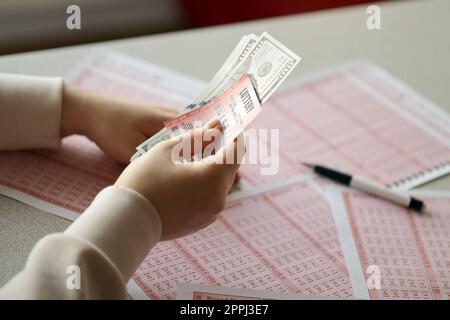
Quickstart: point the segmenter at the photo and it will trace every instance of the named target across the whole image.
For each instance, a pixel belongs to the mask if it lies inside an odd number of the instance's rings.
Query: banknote
[[[258,35],[250,34],[243,37],[233,51],[229,56],[225,62],[207,86],[198,97],[194,100],[194,104],[201,104],[202,101],[207,101],[212,98],[210,94],[223,85],[223,81],[231,76],[231,74],[243,59],[245,59],[251,50],[258,40]]]
[[[261,103],[264,103],[287,77],[302,59],[266,32],[264,32],[243,60],[238,63],[238,64],[226,79],[223,80],[221,86],[214,89],[206,99],[219,95],[236,81],[244,74],[248,74],[258,95]]]
[[[245,73],[249,77],[260,103],[264,103],[276,90],[300,61],[302,59],[267,33],[265,32],[259,37],[251,33],[243,37],[222,66],[207,86],[197,98],[189,105],[182,112],[187,113],[194,109],[199,108],[207,104],[214,99],[223,95],[223,93],[236,83]],[[134,160],[158,143],[165,140],[169,139],[170,135],[166,128],[163,129],[139,145],[131,160]]]
[[[181,115],[176,118],[165,122],[164,124],[171,137],[177,136],[188,132],[195,128],[202,127],[215,119],[219,119],[222,129],[224,142],[231,141],[237,137],[252,121],[258,115],[261,110],[260,103],[249,77],[245,74],[219,97],[200,107]]]
[[[134,160],[160,142],[161,142],[170,138],[166,129],[162,127],[162,129],[142,143],[136,147],[137,151],[130,160],[132,161]]]

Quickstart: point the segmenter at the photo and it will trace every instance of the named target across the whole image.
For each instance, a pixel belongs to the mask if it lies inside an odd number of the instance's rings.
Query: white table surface
[[[151,62],[206,81],[211,78],[242,35],[249,33],[269,32],[303,58],[291,77],[313,72],[326,67],[359,58],[368,58],[411,86],[437,104],[450,111],[450,11],[450,0],[420,0],[381,3],[382,30],[370,31],[366,28],[367,15],[364,6],[244,23],[121,40],[20,54],[0,57],[0,72],[4,72],[59,76],[63,75],[92,50],[99,47],[106,47]],[[0,195],[0,286],[21,269],[29,252],[38,239],[49,233],[62,231],[69,225],[69,221],[38,210]],[[450,177],[445,177],[423,186],[427,188],[450,190]]]

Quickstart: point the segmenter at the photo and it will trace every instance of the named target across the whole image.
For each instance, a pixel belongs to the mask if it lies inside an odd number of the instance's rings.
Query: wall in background
[[[306,12],[371,2],[367,0],[0,0],[0,54],[6,54],[78,44],[172,31],[189,28],[206,26]],[[82,30],[67,30],[66,25],[66,8],[72,4],[76,4],[81,7]]]
[[[181,29],[187,27],[182,10],[177,0],[28,0],[0,0],[0,54],[4,54],[76,44],[127,37],[146,34],[151,34]],[[67,30],[66,25],[66,8],[72,4],[77,4],[81,9],[82,30]]]
[[[188,17],[188,22],[191,26],[198,27],[229,23],[279,16],[322,10],[365,3],[374,2],[367,0],[251,0],[229,1],[225,0],[221,1],[201,0],[180,0],[187,17]],[[384,0],[378,0],[379,3]]]

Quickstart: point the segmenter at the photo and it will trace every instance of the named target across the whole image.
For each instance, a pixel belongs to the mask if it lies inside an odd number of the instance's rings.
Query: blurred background
[[[286,15],[322,10],[346,6],[374,2],[365,0],[225,0],[219,1],[209,0],[58,0],[0,0],[0,55],[85,43],[188,29]],[[81,8],[81,30],[68,30],[66,26],[67,15],[66,8],[73,3]]]

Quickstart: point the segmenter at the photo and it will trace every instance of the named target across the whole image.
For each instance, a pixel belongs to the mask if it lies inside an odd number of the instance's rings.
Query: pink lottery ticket
[[[260,165],[244,165],[242,169],[242,178],[252,186],[258,186],[307,171],[299,161],[322,164],[365,177],[393,187],[402,188],[410,188],[450,172],[450,135],[445,133],[437,119],[450,119],[424,99],[420,101],[424,108],[413,108],[414,101],[418,101],[417,97],[400,86],[391,86],[398,96],[403,96],[402,100],[408,99],[409,103],[405,104],[398,99],[392,99],[392,92],[375,90],[387,80],[376,76],[374,69],[367,63],[358,64],[360,74],[364,69],[365,79],[372,75],[370,85],[361,77],[354,76],[350,71],[355,69],[353,64],[332,69],[319,75],[303,79],[294,80],[271,97],[264,106],[263,111],[251,124],[250,128],[279,130],[279,142],[263,136],[258,138],[267,140],[267,149],[274,154],[279,154],[279,172],[275,175],[260,175]],[[441,116],[422,116],[424,112],[432,114],[438,112]],[[400,82],[390,78],[392,82]]]
[[[338,298],[329,297],[298,294],[276,292],[270,291],[252,290],[235,288],[219,287],[199,285],[189,284],[179,284],[177,287],[177,300],[307,300],[338,299]]]
[[[201,284],[237,288],[264,290],[279,292],[339,297],[349,297],[353,295],[352,287],[329,203],[310,183],[300,182],[294,185],[237,200],[230,203],[215,223],[196,233],[183,238],[158,244],[149,254],[136,272],[134,279],[143,292],[153,299],[175,299],[177,283]]]
[[[261,107],[258,98],[251,82],[248,76],[244,75],[232,86],[220,96],[215,98],[208,103],[176,118],[165,122],[165,126],[171,136],[176,136],[188,132],[194,128],[201,127],[214,119],[219,119],[224,133],[224,141],[231,141],[237,137],[253,120],[261,112]]]
[[[450,193],[446,196],[421,196],[425,201],[427,208],[426,213],[422,214],[413,213],[397,205],[373,197],[358,193],[344,193],[344,200],[357,250],[363,271],[370,266],[378,266],[380,273],[380,288],[372,287],[369,291],[370,299],[450,299]]]

